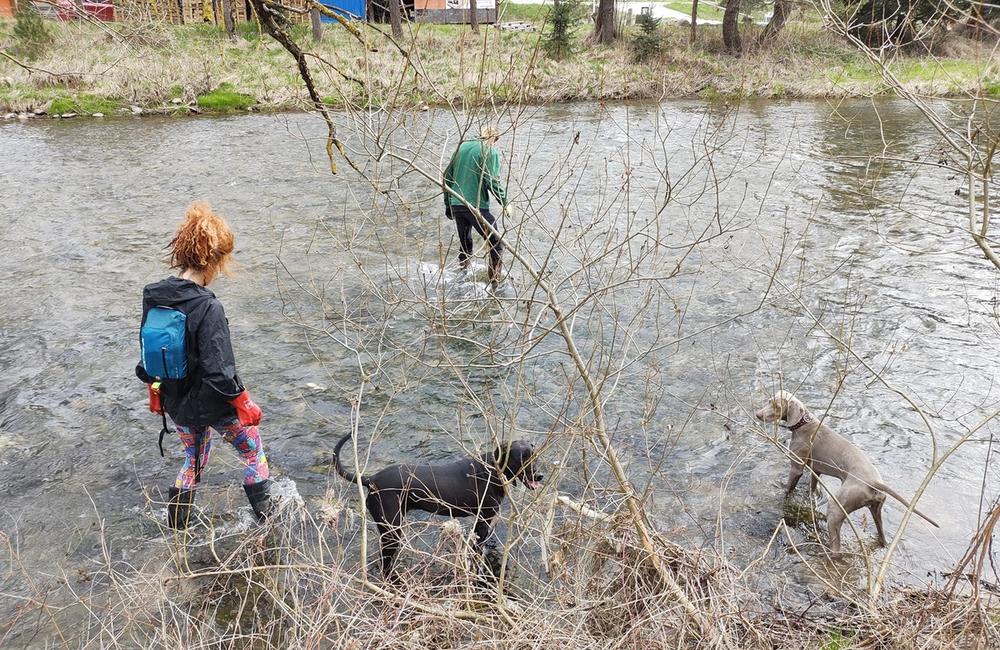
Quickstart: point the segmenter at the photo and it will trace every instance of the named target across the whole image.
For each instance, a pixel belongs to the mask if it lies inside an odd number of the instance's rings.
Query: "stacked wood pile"
[[[138,12],[125,12],[126,15],[144,15],[156,20],[160,20],[173,24],[198,24],[202,23],[223,24],[223,0],[137,0],[133,3],[143,10]],[[229,5],[236,23],[248,21],[253,18],[252,10],[246,0],[229,0]],[[281,4],[294,9],[306,9],[309,0],[279,0]],[[298,13],[291,11],[286,14],[291,22],[309,22],[309,13]]]

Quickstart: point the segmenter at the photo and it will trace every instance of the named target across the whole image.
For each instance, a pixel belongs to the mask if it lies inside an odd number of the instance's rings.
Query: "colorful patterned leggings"
[[[203,474],[208,465],[211,452],[213,431],[220,432],[224,440],[233,446],[246,465],[244,472],[244,485],[252,485],[264,481],[270,474],[267,460],[257,426],[244,426],[239,423],[238,419],[234,418],[210,427],[200,428],[177,425],[177,430],[181,440],[185,447],[185,460],[174,485],[179,489],[194,489],[196,485],[195,474],[195,457],[196,453],[195,438],[196,434],[201,433],[201,453],[200,469]]]

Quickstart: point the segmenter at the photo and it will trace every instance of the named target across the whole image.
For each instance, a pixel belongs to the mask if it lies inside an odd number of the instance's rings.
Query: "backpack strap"
[[[164,457],[163,442],[164,437],[169,431],[167,422],[161,396],[161,410],[160,410],[163,426],[160,431],[159,435],[158,444],[161,457]],[[166,360],[166,347],[160,349],[163,361],[163,366],[168,378],[169,380],[169,374],[166,370],[168,366]]]
[[[196,485],[200,483],[201,477],[201,457],[203,441],[203,432],[199,429],[195,436],[195,450],[196,454],[195,458],[194,477]]]
[[[164,457],[163,442],[164,436],[168,431],[168,427],[165,414],[165,410],[161,408],[161,414],[163,425],[159,433],[159,437],[158,444],[161,457]]]

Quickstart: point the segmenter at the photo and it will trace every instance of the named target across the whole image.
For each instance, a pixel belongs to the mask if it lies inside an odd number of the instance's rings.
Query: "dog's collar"
[[[797,430],[808,423],[812,421],[812,419],[807,412],[803,412],[801,418],[794,424],[787,427],[793,432]]]

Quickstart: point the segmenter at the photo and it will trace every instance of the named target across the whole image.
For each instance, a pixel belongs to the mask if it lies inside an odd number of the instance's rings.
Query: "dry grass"
[[[985,600],[936,592],[890,591],[875,604],[826,598],[797,605],[762,596],[759,579],[737,569],[711,550],[688,551],[657,536],[658,553],[711,629],[699,631],[658,580],[626,519],[568,508],[550,509],[552,493],[520,511],[511,533],[521,546],[540,545],[547,549],[545,569],[512,555],[499,582],[489,581],[461,526],[441,520],[407,523],[400,585],[366,581],[357,558],[363,518],[348,499],[354,488],[342,485],[311,510],[288,500],[267,527],[215,529],[205,518],[192,535],[173,536],[140,554],[143,565],[116,560],[106,546],[105,564],[88,572],[86,584],[66,579],[63,589],[30,595],[5,639],[16,644],[25,625],[33,630],[30,637],[54,647],[349,648],[665,648],[669,647],[828,648],[996,647],[1000,639],[996,610]],[[20,566],[11,545],[8,567]]]
[[[846,44],[812,24],[792,23],[774,48],[739,59],[723,55],[718,28],[703,27],[697,48],[687,46],[687,31],[681,27],[664,27],[665,48],[662,58],[642,65],[634,65],[626,42],[611,48],[585,47],[564,62],[548,60],[538,50],[538,35],[485,28],[480,38],[456,26],[413,25],[402,45],[422,74],[407,69],[399,49],[372,27],[363,32],[367,48],[340,27],[327,26],[324,40],[315,46],[300,29],[295,35],[318,56],[331,64],[317,81],[321,94],[333,105],[417,106],[448,105],[459,107],[509,101],[535,103],[584,100],[655,99],[701,95],[706,98],[867,96],[889,92],[877,72]],[[303,109],[306,97],[289,58],[277,44],[254,33],[252,25],[242,26],[241,37],[232,43],[211,26],[173,27],[154,25],[105,27],[62,23],[54,26],[56,42],[33,66],[48,72],[30,72],[5,59],[0,60],[0,110],[13,111],[51,107],[50,102],[62,100],[60,107],[82,113],[101,112],[137,105],[156,112],[217,111],[218,107],[199,105],[199,97],[228,83],[235,91],[252,97],[257,110]],[[895,64],[907,82],[922,93],[939,96],[989,92],[994,89],[984,80],[996,77],[996,61],[986,48],[965,40],[949,48],[962,58],[902,58]],[[0,44],[10,42],[11,22],[0,22]]]

